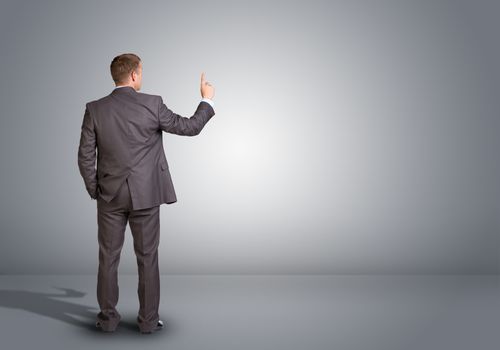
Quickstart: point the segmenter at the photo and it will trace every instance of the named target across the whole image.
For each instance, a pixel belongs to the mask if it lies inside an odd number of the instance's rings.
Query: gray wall
[[[1,224],[0,273],[51,274],[96,273],[98,259],[96,205],[87,194],[77,168],[77,150],[85,102],[107,95],[114,87],[108,70],[111,59],[122,52],[135,52],[144,60],[143,92],[162,95],[169,108],[186,117],[193,113],[199,101],[199,76],[203,70],[216,88],[216,114],[199,136],[189,138],[164,133],[164,145],[178,197],[177,204],[161,206],[160,272],[165,273],[324,273],[420,272],[442,273],[498,273],[500,269],[499,194],[500,165],[499,68],[499,5],[491,1],[253,1],[249,2],[185,1],[26,1],[1,1],[0,14],[1,191],[0,214]],[[131,235],[128,226],[119,273],[137,273]]]

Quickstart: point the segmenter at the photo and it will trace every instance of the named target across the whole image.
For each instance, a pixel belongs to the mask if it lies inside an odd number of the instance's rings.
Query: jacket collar
[[[129,86],[126,86],[122,87],[115,87],[111,94],[134,94],[138,92],[133,88],[134,87]]]

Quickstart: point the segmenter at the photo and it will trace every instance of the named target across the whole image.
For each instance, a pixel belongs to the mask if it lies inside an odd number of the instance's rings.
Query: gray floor
[[[98,309],[95,295],[96,277],[87,275],[57,276],[0,275],[0,337],[3,349],[64,349],[218,349],[288,349],[368,349],[372,350],[409,349],[500,350],[500,276],[385,276],[335,275],[162,275],[160,317],[168,324],[166,329],[150,335],[139,334],[135,322],[138,305],[136,290],[137,276],[119,275],[120,297],[118,308],[123,318],[116,333],[101,333],[94,330],[94,319]]]

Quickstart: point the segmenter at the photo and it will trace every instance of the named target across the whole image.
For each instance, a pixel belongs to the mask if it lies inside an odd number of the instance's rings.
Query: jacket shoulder
[[[145,102],[149,104],[158,104],[161,100],[161,96],[159,95],[146,93],[137,91],[135,94],[135,99],[144,103]],[[102,104],[107,104],[105,103],[112,101],[111,94],[86,102],[86,107],[90,109],[94,106],[98,106]]]
[[[154,94],[153,94],[137,91],[137,94],[140,95],[147,97],[153,98],[157,98],[161,96]]]
[[[154,94],[145,93],[141,92],[137,92],[137,95],[141,98],[145,99],[149,101],[158,103],[159,99],[161,99],[161,96]]]
[[[100,98],[92,100],[91,100],[85,103],[85,104],[87,108],[91,107],[90,108],[97,104],[98,104],[104,101],[109,97],[107,96],[105,96]]]

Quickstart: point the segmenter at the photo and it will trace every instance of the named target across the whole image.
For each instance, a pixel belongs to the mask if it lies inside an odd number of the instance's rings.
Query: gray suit
[[[138,292],[140,307],[137,320],[141,330],[148,330],[154,328],[158,320],[159,292],[158,249],[159,237],[159,205],[163,203],[170,204],[177,200],[162,142],[162,131],[174,134],[188,136],[198,135],[206,124],[215,113],[213,108],[207,101],[200,102],[193,116],[189,118],[183,117],[170,110],[163,102],[161,96],[141,93],[130,86],[114,89],[109,95],[87,103],[81,128],[81,134],[78,152],[78,166],[87,191],[92,199],[97,199],[97,208],[99,251],[99,265],[97,289],[97,295],[101,311],[97,317],[103,326],[103,330],[114,331],[121,317],[115,307],[118,300],[117,270],[127,221],[129,221],[134,240],[134,248],[137,258],[139,278]]]

